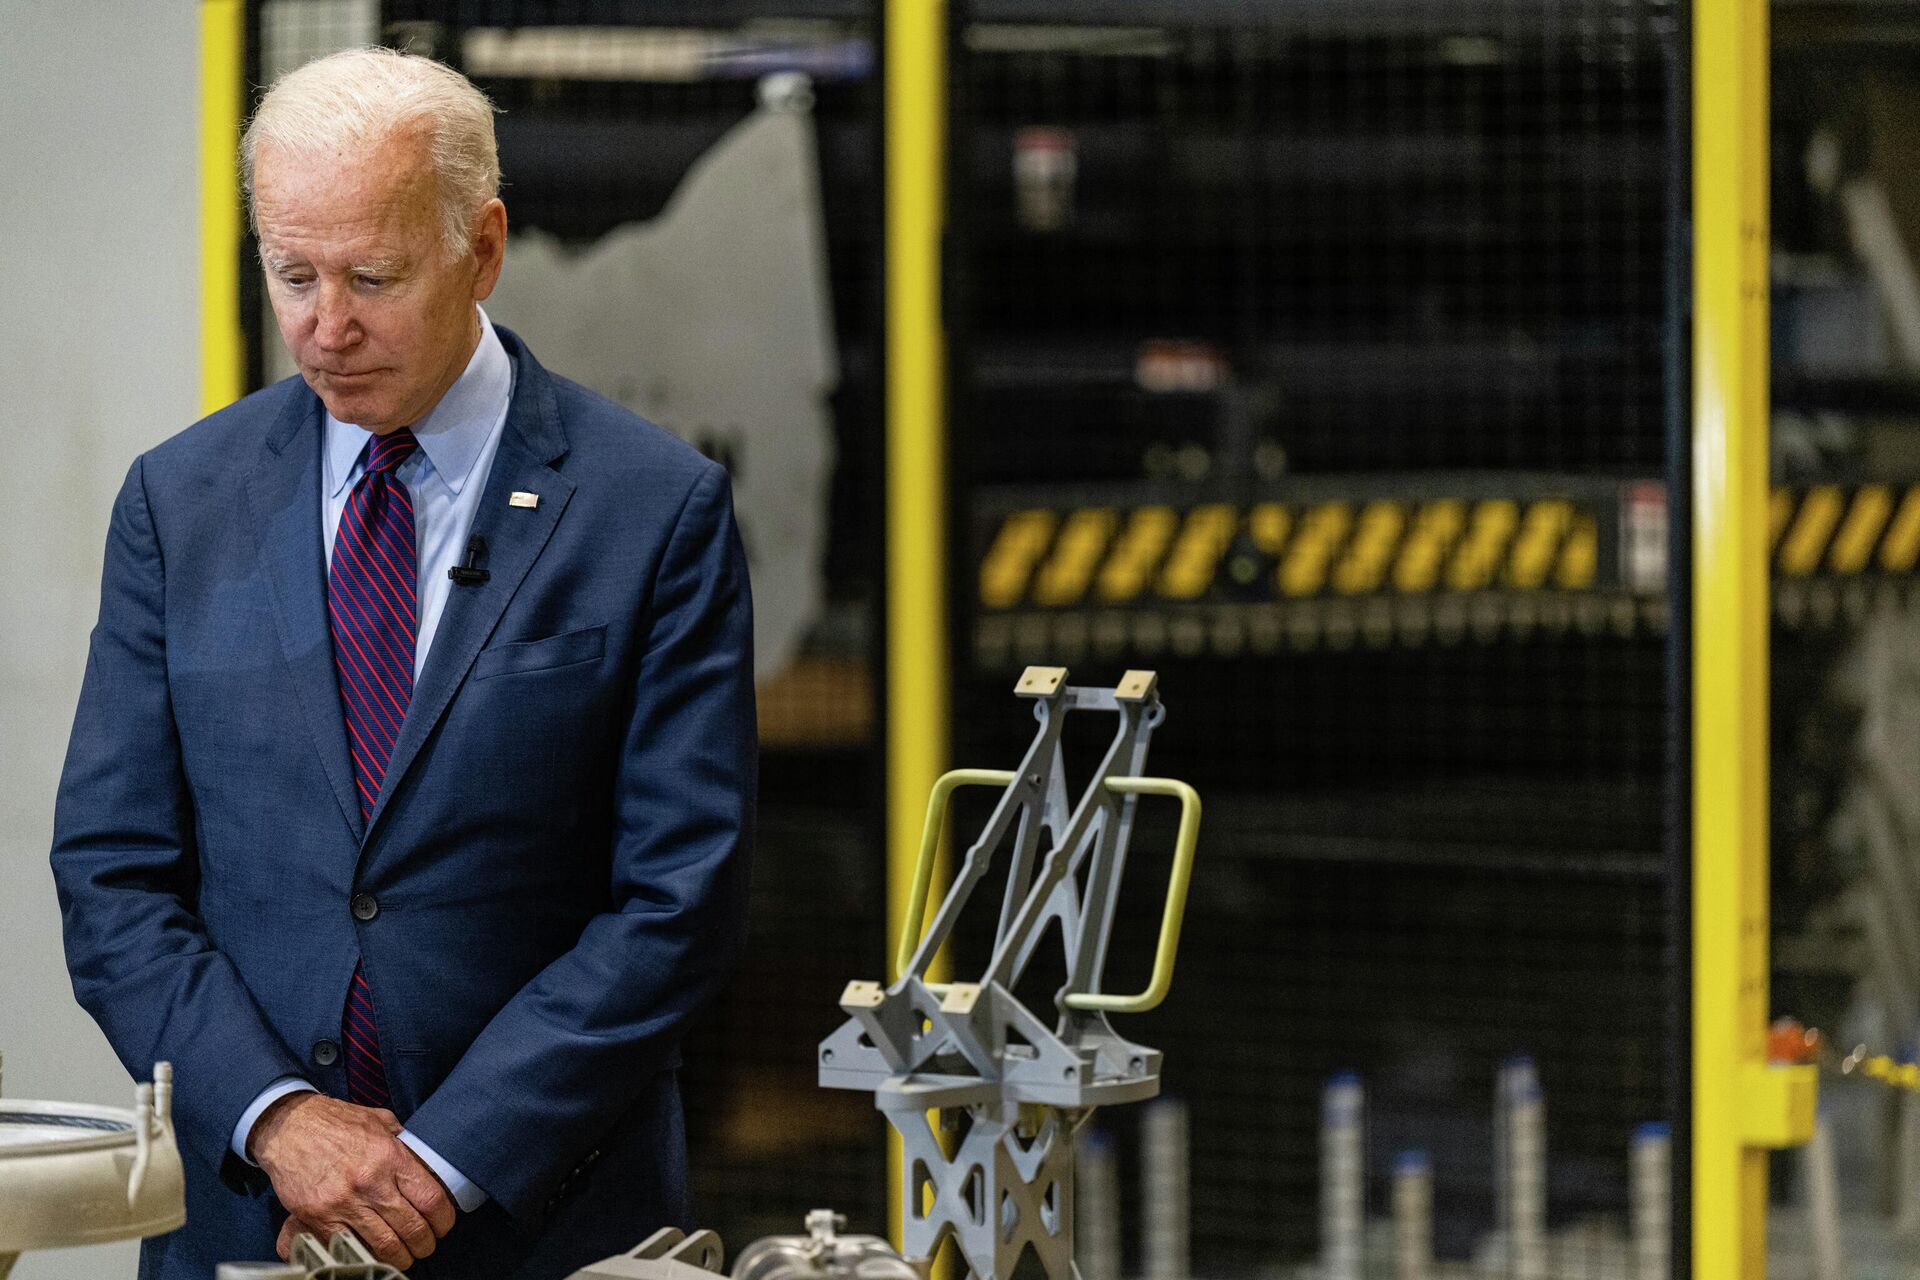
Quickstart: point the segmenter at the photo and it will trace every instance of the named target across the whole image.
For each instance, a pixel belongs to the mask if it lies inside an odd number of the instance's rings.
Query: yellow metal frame
[[[952,792],[964,786],[1006,786],[1015,781],[1017,774],[1009,771],[978,769],[956,769],[943,774],[936,782],[931,791],[915,863],[911,876],[909,898],[899,931],[893,975],[896,980],[907,972],[923,932],[927,899],[934,876],[945,818]]]
[[[1066,995],[1065,1002],[1071,1008],[1129,1013],[1147,1012],[1161,1004],[1170,988],[1184,916],[1201,814],[1201,801],[1193,786],[1174,779],[1151,777],[1113,777],[1105,785],[1115,793],[1163,796],[1180,800],[1181,813],[1155,957],[1147,989],[1133,995],[1081,992]],[[953,792],[963,786],[1009,786],[1019,775],[1002,770],[958,769],[943,774],[932,788],[912,879],[908,903],[897,944],[893,978],[905,975],[922,940],[927,900],[935,873],[947,809]],[[930,989],[945,991],[941,984],[929,982]]]
[[[920,801],[944,769],[949,737],[946,548],[945,340],[941,322],[941,246],[944,224],[946,141],[947,12],[944,0],[886,0],[883,56],[884,80],[886,287],[886,427],[887,759],[888,937],[904,936]],[[894,1242],[902,1240],[902,1155],[898,1135],[889,1137],[889,1213]]]
[[[1071,993],[1064,998],[1069,1008],[1129,1013],[1146,1012],[1160,1005],[1170,988],[1183,920],[1201,813],[1200,797],[1193,787],[1176,779],[1149,777],[1119,777],[1107,779],[1106,786],[1114,792],[1172,797],[1181,801],[1181,815],[1177,829],[1175,849],[1152,972],[1146,990],[1131,996],[1101,993]]]
[[[237,149],[244,109],[245,12],[243,0],[201,0],[200,14],[201,411],[208,414],[234,401],[244,393],[245,357],[240,312],[240,247],[243,237]]]
[[[1768,1011],[1768,622],[1770,506],[1768,484],[1768,14],[1765,0],[1695,0],[1693,34],[1693,518],[1692,1233],[1693,1274],[1699,1280],[1757,1280],[1765,1274],[1767,1148],[1798,1144],[1810,1136],[1814,1098],[1812,1067],[1773,1067],[1765,1060]]]

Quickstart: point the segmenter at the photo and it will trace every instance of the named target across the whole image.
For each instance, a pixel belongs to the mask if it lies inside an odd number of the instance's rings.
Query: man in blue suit
[[[506,231],[489,104],[462,76],[423,58],[365,49],[314,62],[278,83],[252,121],[242,150],[271,304],[300,376],[246,397],[140,457],[111,513],[101,605],[59,795],[52,857],[75,992],[135,1076],[171,1059],[188,1180],[188,1226],[143,1246],[142,1277],[209,1280],[217,1263],[284,1253],[294,1231],[353,1229],[386,1261],[420,1277],[555,1278],[691,1215],[676,1069],[685,1026],[715,990],[741,935],[756,769],[748,582],[724,471],[670,435],[542,368],[519,340],[479,311],[500,273]]]

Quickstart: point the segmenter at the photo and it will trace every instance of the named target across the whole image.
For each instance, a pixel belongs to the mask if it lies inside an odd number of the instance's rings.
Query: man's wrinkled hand
[[[262,1114],[248,1138],[249,1153],[270,1178],[277,1197],[291,1215],[280,1236],[283,1255],[297,1232],[306,1229],[324,1241],[340,1230],[352,1230],[380,1261],[403,1271],[419,1258],[429,1256],[454,1223],[457,1209],[448,1191],[433,1172],[396,1136],[403,1128],[390,1110],[360,1106],[306,1091],[278,1099]]]

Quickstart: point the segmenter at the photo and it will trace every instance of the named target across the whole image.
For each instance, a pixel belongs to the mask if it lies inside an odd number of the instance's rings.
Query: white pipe
[[[1897,943],[1892,907],[1868,886],[1857,886],[1849,896],[1861,928],[1867,957],[1869,978],[1880,993],[1889,1026],[1903,1033],[1920,1022],[1920,1000]]]
[[[1509,1275],[1515,1280],[1546,1280],[1546,1158],[1545,1105],[1534,1060],[1521,1055],[1502,1065],[1499,1087],[1505,1141],[1503,1151],[1507,1259]]]
[[[1845,1280],[1845,1267],[1842,1247],[1837,1178],[1830,1120],[1824,1108],[1818,1112],[1813,1135],[1806,1148],[1803,1169],[1808,1212],[1815,1258],[1814,1280]]]
[[[1898,1096],[1899,1163],[1896,1183],[1896,1232],[1905,1237],[1920,1235],[1920,1096],[1903,1090]]]
[[[1168,1097],[1148,1105],[1143,1116],[1143,1248],[1146,1280],[1190,1280],[1189,1251],[1189,1218],[1188,1117],[1185,1103]]]
[[[1321,1280],[1360,1280],[1365,1213],[1364,1181],[1365,1177],[1364,1152],[1365,1097],[1363,1084],[1356,1074],[1344,1073],[1333,1076],[1324,1087],[1320,1143],[1321,1149]]]
[[[1905,244],[1882,186],[1872,179],[1856,179],[1842,186],[1841,201],[1855,248],[1881,292],[1895,346],[1905,367],[1910,370],[1920,369],[1920,275]]]
[[[1495,1239],[1505,1257],[1509,1255],[1512,1229],[1511,1159],[1511,1111],[1516,1082],[1523,1075],[1531,1079],[1532,1068],[1531,1059],[1516,1057],[1503,1060],[1497,1068],[1493,1121],[1494,1159],[1493,1164],[1494,1224]]]
[[[1903,838],[1890,803],[1875,785],[1858,786],[1850,796],[1860,840],[1866,849],[1874,900],[1883,910],[1890,954],[1902,974],[1911,975],[1920,970],[1920,886],[1915,883],[1911,848]],[[1901,1028],[1901,1034],[1911,1034],[1911,1024]]]
[[[1427,1154],[1421,1151],[1407,1151],[1396,1158],[1393,1185],[1393,1206],[1396,1280],[1428,1280],[1432,1263],[1432,1204],[1433,1190],[1431,1166]]]
[[[136,1140],[136,1153],[130,1170],[126,1193],[129,1209],[136,1208],[150,1163],[155,1135],[154,1112],[154,1087],[150,1082],[137,1085],[133,1127]]]
[[[155,1063],[153,1075],[155,1116],[163,1127],[170,1127],[171,1103],[173,1088],[173,1070],[170,1062],[161,1061]]]
[[[1630,1206],[1634,1280],[1669,1280],[1671,1265],[1671,1142],[1669,1127],[1663,1123],[1650,1123],[1639,1126],[1633,1133],[1630,1158]]]

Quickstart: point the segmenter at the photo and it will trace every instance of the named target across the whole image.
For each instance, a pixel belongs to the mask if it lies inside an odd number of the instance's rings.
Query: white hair
[[[250,213],[254,207],[255,160],[263,146],[303,155],[331,149],[362,150],[376,144],[401,128],[425,123],[443,222],[441,240],[448,257],[459,258],[470,249],[472,225],[480,207],[497,195],[500,180],[491,101],[462,74],[433,59],[379,47],[351,49],[311,61],[281,77],[256,108],[240,144],[243,184]]]

